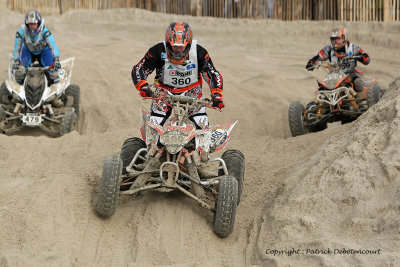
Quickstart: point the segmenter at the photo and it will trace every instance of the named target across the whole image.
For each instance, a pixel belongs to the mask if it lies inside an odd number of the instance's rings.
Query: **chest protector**
[[[342,66],[342,70],[346,73],[350,73],[354,72],[355,68],[357,64],[355,59],[350,59],[352,60],[344,60]],[[346,56],[352,55],[353,53],[353,45],[351,42],[350,45],[345,45]],[[330,54],[331,52],[331,62],[336,63],[338,62],[338,58],[333,48],[332,47]]]
[[[171,87],[171,92],[183,92],[192,88],[202,83],[198,80],[198,73],[197,50],[197,41],[193,39],[189,52],[189,56],[184,65],[176,65],[170,62],[170,61],[166,55],[163,73],[163,84]],[[166,46],[164,41],[163,43],[165,47]]]
[[[30,52],[38,52],[40,51],[47,46],[47,42],[44,40],[43,35],[42,29],[40,29],[37,35],[37,40],[32,41],[32,40],[27,30],[27,27],[24,25],[23,24],[25,35],[24,41]]]

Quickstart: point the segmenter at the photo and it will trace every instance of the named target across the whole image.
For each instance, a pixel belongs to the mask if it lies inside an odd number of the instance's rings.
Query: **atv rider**
[[[307,71],[313,70],[312,66],[317,63],[318,60],[326,61],[328,58],[330,62],[334,62],[336,63],[343,58],[347,56],[354,55],[361,56],[361,58],[356,59],[352,59],[344,60],[347,62],[343,62],[342,68],[345,73],[350,73],[352,77],[355,88],[354,87],[355,91],[359,92],[364,89],[363,83],[360,77],[360,73],[356,70],[357,60],[367,66],[370,62],[370,58],[366,52],[357,45],[349,42],[346,27],[341,27],[339,28],[334,28],[331,30],[330,37],[331,44],[326,46],[320,50],[318,54],[309,60],[306,66]]]
[[[152,97],[152,92],[146,79],[156,68],[155,84],[158,90],[166,91],[171,94],[190,96],[201,99],[202,95],[202,80],[200,74],[210,87],[212,99],[212,106],[220,109],[225,106],[222,99],[223,83],[221,74],[216,70],[206,49],[199,45],[196,40],[192,40],[192,31],[188,24],[183,22],[172,22],[166,30],[165,41],[157,44],[150,48],[141,61],[133,67],[131,75],[134,84],[142,97]],[[155,101],[152,102],[150,119],[158,124],[163,125],[171,113],[171,109],[165,105],[160,105]],[[196,125],[198,129],[208,127],[208,119],[204,106],[199,111],[195,112],[190,118]]]
[[[37,59],[44,67],[50,67],[47,73],[50,81],[56,84],[59,80],[59,78],[57,70],[61,68],[61,65],[59,59],[59,50],[55,43],[53,35],[45,26],[44,20],[39,12],[35,10],[29,10],[26,14],[24,23],[18,31],[17,31],[15,39],[15,46],[13,54],[14,63],[13,68],[15,74],[15,78],[18,83],[22,84],[25,77],[25,68],[29,67],[30,64]]]

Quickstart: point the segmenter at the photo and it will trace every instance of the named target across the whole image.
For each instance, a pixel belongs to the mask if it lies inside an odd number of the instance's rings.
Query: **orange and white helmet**
[[[341,49],[341,48],[345,46],[346,43],[348,43],[348,37],[346,28],[342,26],[343,27],[338,28],[334,28],[331,30],[330,37],[331,42],[332,46],[336,51]]]
[[[192,41],[193,36],[192,31],[188,24],[183,22],[172,22],[166,30],[165,39],[167,54],[168,57],[171,62],[178,65],[183,63],[188,57],[188,53],[190,49]]]

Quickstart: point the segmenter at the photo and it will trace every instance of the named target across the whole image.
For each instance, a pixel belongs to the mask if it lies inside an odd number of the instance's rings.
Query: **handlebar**
[[[163,92],[157,91],[153,91],[153,97],[150,97],[150,99],[157,100],[162,100],[162,101],[170,103],[170,104],[178,102],[184,104],[188,103],[189,104],[193,105],[195,104],[199,104],[203,106],[211,105],[212,101],[208,99],[197,99],[189,96],[175,95],[171,95]]]
[[[162,101],[170,105],[178,102],[181,104],[188,104],[190,105],[204,107],[221,110],[221,109],[212,106],[212,100],[206,98],[204,99],[198,99],[193,97],[187,96],[177,95],[173,95],[160,91],[155,90],[157,91],[153,91],[153,93],[152,97],[144,97],[144,99],[148,99]]]
[[[359,59],[363,58],[362,57],[361,55],[350,55],[348,56],[347,56],[341,59],[344,60]]]
[[[337,66],[340,66],[344,60],[359,59],[363,58],[362,57],[361,55],[350,55],[343,58],[342,57],[338,63],[329,62],[331,63],[319,61],[317,61],[317,63],[312,65],[311,67],[307,68],[307,70],[311,70],[316,69],[322,66],[329,69],[333,68]]]
[[[49,67],[51,66],[48,66],[44,67],[29,67],[28,66],[27,71],[45,71],[51,68]]]

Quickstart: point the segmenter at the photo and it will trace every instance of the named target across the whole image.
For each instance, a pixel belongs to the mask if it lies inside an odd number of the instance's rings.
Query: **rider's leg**
[[[206,109],[207,108],[203,107],[198,111],[196,112],[191,116],[189,118],[195,125],[197,130],[198,129],[204,129],[208,127],[209,125],[208,121],[208,117],[206,113]]]
[[[50,79],[53,83],[55,83],[59,82],[59,77],[58,73],[52,66],[54,62],[54,56],[49,47],[45,47],[42,51],[41,56],[41,62],[42,66],[48,67],[47,66],[52,67],[48,70],[48,74]]]
[[[157,103],[157,102],[153,100],[152,102],[151,109],[150,107],[151,112],[149,120],[152,122],[162,126],[171,114],[171,112],[172,110],[166,105],[160,102]]]
[[[30,51],[28,50],[27,46],[24,45],[22,48],[20,55],[20,61],[22,65],[26,68],[31,64],[32,59],[32,55]],[[17,83],[22,84],[23,84],[25,77],[26,73],[25,70],[21,69],[14,71],[14,76]]]
[[[28,67],[31,63],[32,55],[30,51],[28,50],[27,46],[24,45],[22,48],[22,50],[20,56],[20,61],[23,66]]]

